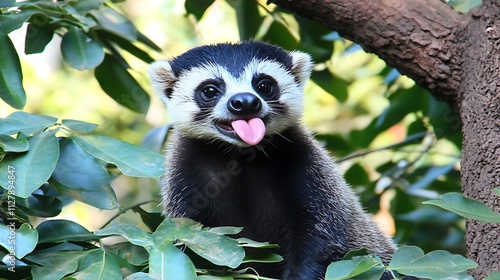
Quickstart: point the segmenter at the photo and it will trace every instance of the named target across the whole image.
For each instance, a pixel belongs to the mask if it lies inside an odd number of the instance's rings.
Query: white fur
[[[279,62],[253,59],[245,68],[244,72],[240,76],[236,77],[221,66],[215,63],[193,68],[183,73],[179,77],[175,77],[169,62],[165,60],[154,62],[148,71],[152,81],[153,87],[167,106],[168,113],[175,128],[187,136],[206,139],[221,139],[234,144],[242,146],[247,145],[242,142],[223,135],[215,128],[214,121],[220,119],[233,119],[234,117],[227,108],[227,102],[234,94],[245,92],[253,93],[260,99],[263,105],[260,117],[271,114],[271,118],[266,128],[266,135],[276,134],[299,122],[303,109],[303,88],[311,73],[312,63],[309,55],[301,52],[291,52],[293,66],[291,72],[286,70]],[[197,105],[194,99],[195,90],[198,85],[209,79],[222,79],[226,87],[226,92],[211,111],[209,117],[202,121],[194,122],[193,117],[202,111]],[[287,105],[288,115],[283,115],[272,114],[272,109],[255,91],[252,86],[252,79],[256,73],[268,75],[272,77],[277,81],[280,92],[279,103]],[[171,98],[166,97],[164,90],[174,85]]]
[[[294,51],[289,53],[292,57],[292,66],[293,64],[292,71],[297,74],[296,75],[299,81],[302,90],[305,85],[305,84],[310,77],[313,68],[313,64],[311,56],[309,54],[297,51]]]
[[[176,79],[172,71],[170,64],[167,60],[160,60],[152,63],[148,69],[148,73],[151,80],[153,89],[154,89],[162,101],[166,104],[167,102],[167,98],[164,92],[165,89],[171,85]]]

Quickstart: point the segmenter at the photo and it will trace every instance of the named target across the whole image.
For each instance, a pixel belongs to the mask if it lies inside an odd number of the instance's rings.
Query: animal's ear
[[[292,72],[295,77],[302,87],[306,84],[305,83],[309,78],[310,77],[313,66],[312,58],[309,54],[297,51],[294,51],[290,53],[290,54],[292,58]]]
[[[177,79],[174,73],[170,64],[167,60],[160,60],[152,63],[149,68],[148,72],[152,83],[153,89],[155,90],[162,100],[166,100],[170,98],[173,90],[174,84]]]

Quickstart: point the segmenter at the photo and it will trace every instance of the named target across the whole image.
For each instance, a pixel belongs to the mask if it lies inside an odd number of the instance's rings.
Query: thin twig
[[[115,219],[121,215],[134,208],[146,204],[154,202],[160,203],[158,201],[154,200],[150,200],[148,201],[143,202],[124,208],[120,207],[120,210],[113,216],[102,226],[99,228],[101,229],[105,228],[107,226]]]
[[[422,133],[415,134],[408,137],[402,141],[397,143],[378,148],[370,150],[364,151],[359,151],[342,158],[337,160],[337,163],[348,160],[353,158],[366,156],[366,155],[377,152],[396,148],[402,145],[421,139],[425,138],[427,136],[428,132],[420,132]]]

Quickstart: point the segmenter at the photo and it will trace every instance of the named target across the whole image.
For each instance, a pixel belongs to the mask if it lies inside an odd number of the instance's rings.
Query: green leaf
[[[224,265],[233,268],[238,267],[243,260],[245,253],[243,248],[239,246],[238,241],[223,235],[201,230],[201,224],[195,222],[187,219],[166,219],[153,234],[153,239],[155,243],[155,247],[159,247],[166,243],[171,244],[173,240],[178,240],[184,244],[197,254],[202,257],[217,265]]]
[[[350,278],[353,280],[364,280],[371,279],[376,280],[381,279],[382,275],[384,274],[385,270],[384,266],[381,264],[373,267],[365,272],[359,274],[354,277]]]
[[[131,41],[137,41],[138,31],[130,20],[113,9],[109,7],[104,5],[98,10],[93,10],[88,13],[100,24],[95,29],[102,29],[121,37],[124,39]]]
[[[395,252],[389,265],[389,268],[403,274],[417,277],[433,279],[444,279],[448,277],[455,277],[459,274],[467,270],[477,267],[477,264],[471,260],[457,254],[451,254],[450,252],[440,250],[431,252],[424,255],[424,252],[419,248],[415,246],[402,246]]]
[[[224,280],[243,279],[247,279],[245,278],[252,279],[252,278],[255,279],[264,280],[268,278],[263,277],[257,277],[254,275],[253,275],[243,278],[243,274],[237,273],[239,274],[234,273],[233,274],[225,276],[213,275],[199,275],[198,278],[200,280]]]
[[[388,129],[402,120],[408,114],[422,109],[427,106],[429,95],[417,86],[413,86],[412,88],[400,90],[392,94],[389,98],[390,103],[388,107],[364,129],[360,131],[355,130],[351,131],[351,139],[355,140],[355,144],[361,147],[366,147],[382,132]]]
[[[500,188],[495,188],[494,191],[496,194],[496,195],[500,196]]]
[[[317,22],[307,18],[296,15],[294,16],[298,23],[300,39],[298,49],[305,52],[310,54],[316,63],[320,63],[330,59],[332,55],[333,49],[333,43],[330,41],[324,39],[324,37],[331,33],[331,30],[327,28],[323,25]]]
[[[235,1],[231,2],[236,12],[237,22],[239,33],[240,40],[250,40],[255,38],[264,19],[260,14],[258,9],[259,3],[256,1]],[[192,1],[197,3],[200,1]]]
[[[454,134],[461,134],[462,123],[461,120],[459,110],[455,108],[450,106],[447,102],[436,100],[433,96],[429,96],[428,106],[428,110],[427,114],[429,119],[429,122],[435,130],[437,138],[448,137]]]
[[[40,4],[29,5],[23,9],[36,9],[41,11],[32,15],[29,20],[29,23],[33,24],[36,26],[44,27],[48,27],[51,22],[55,28],[58,24],[56,23],[62,19],[59,18],[66,16],[72,16],[64,10],[64,12],[60,13],[61,10],[58,11],[54,9],[49,10],[42,7],[50,6],[55,7],[55,4],[42,3],[38,3]],[[72,21],[68,18],[67,19],[68,21]],[[55,11],[58,14],[54,14]]]
[[[171,123],[160,127],[156,127],[150,130],[144,137],[142,141],[141,146],[148,148],[161,154],[164,149],[167,137],[169,132],[172,127]]]
[[[255,275],[256,271],[252,268],[251,267],[247,267],[242,269],[233,271],[225,271],[224,276],[219,276],[219,274],[215,273],[214,274],[216,275],[203,275],[199,276],[200,279],[215,280],[215,279],[219,280],[238,279],[246,279],[267,280],[276,280],[276,278],[270,278],[263,276],[259,275]],[[210,273],[210,271],[207,272]]]
[[[296,50],[298,46],[297,41],[290,31],[285,25],[278,21],[273,21],[265,35],[263,36],[262,40],[282,47],[287,50]]]
[[[207,0],[203,1],[195,0],[186,0],[185,3],[185,8],[187,13],[189,14],[193,14],[199,22],[205,12],[215,1],[216,0]]]
[[[423,189],[439,178],[439,177],[444,175],[448,173],[448,172],[452,170],[456,163],[454,161],[453,163],[448,165],[442,166],[431,166],[427,171],[422,178],[410,186],[407,191],[409,193],[413,193],[421,189]]]
[[[68,4],[72,6],[74,9],[82,14],[84,14],[89,11],[91,10],[98,9],[101,7],[104,0],[87,0],[85,1],[79,1],[69,2]]]
[[[46,131],[28,138],[29,148],[28,152],[15,154],[8,153],[0,163],[0,174],[7,174],[7,170],[14,168],[14,174],[15,178],[11,181],[8,180],[8,176],[0,176],[0,185],[7,190],[9,186],[14,186],[15,196],[23,198],[26,198],[48,180],[55,168],[59,155],[58,141],[55,137],[55,131]]]
[[[86,152],[103,161],[115,164],[122,173],[128,176],[158,178],[164,173],[164,169],[162,166],[163,158],[160,154],[145,148],[137,146],[115,139],[102,136],[93,135],[91,136],[76,136],[72,137]]]
[[[413,88],[397,91],[399,92],[394,93],[389,97],[390,105],[383,112],[379,117],[374,120],[373,124],[373,128],[380,132],[385,130],[391,127],[400,121],[408,114],[423,108],[427,103],[428,98],[426,94],[424,94],[420,88],[416,87],[411,87]]]
[[[126,69],[133,69],[123,56],[121,52],[115,47],[115,44],[113,44],[105,39],[101,39],[106,49],[109,50],[109,55],[112,57]]]
[[[24,257],[35,249],[38,239],[38,232],[34,229],[28,224],[23,224],[19,229],[15,229],[15,222],[7,220],[6,219],[7,225],[0,223],[0,245],[8,251],[12,253],[19,259]]]
[[[197,254],[202,257],[217,265],[224,265],[233,268],[238,267],[244,259],[245,253],[242,247],[238,246],[238,242],[235,240],[226,236],[204,231],[200,231],[195,234],[184,236],[180,236],[179,240],[183,242],[183,243]]]
[[[425,204],[429,204],[437,206],[448,210],[468,219],[471,219],[485,222],[496,223],[500,223],[500,214],[495,212],[489,208],[483,203],[466,197],[459,193],[447,193],[439,196],[439,200],[433,200],[422,202]]]
[[[26,214],[28,215],[40,217],[52,217],[56,216],[61,212],[63,205],[61,201],[56,197],[37,194],[31,194],[28,198],[24,199],[17,199],[16,202],[18,208]]]
[[[25,43],[25,53],[28,54],[40,53],[44,50],[46,46],[52,39],[54,34],[54,30],[49,27],[45,27],[37,26],[31,23],[30,23],[27,28],[26,38]]]
[[[462,218],[457,215],[449,211],[446,211],[442,209],[430,206],[426,207],[420,207],[408,213],[397,215],[397,220],[407,221],[416,224],[436,224],[440,225],[447,224],[451,224],[456,222]]]
[[[148,110],[150,102],[150,98],[149,96],[123,65],[112,56],[107,54],[104,59],[104,60],[95,70],[94,74],[100,85],[103,90],[118,103],[136,112],[145,114]]]
[[[334,152],[335,155],[339,157],[347,155],[349,152],[353,150],[353,149],[350,142],[346,140],[344,135],[338,134],[329,134],[325,135],[324,133],[323,135],[319,134],[321,135],[316,135],[316,137],[320,142],[324,143],[325,148],[330,151]],[[340,162],[340,159],[336,161]]]
[[[327,69],[320,71],[313,71],[311,77],[312,81],[322,88],[324,90],[336,98],[339,102],[346,102],[348,95],[347,86],[348,86],[347,82],[335,76]]]
[[[357,186],[361,186],[370,184],[370,179],[368,174],[361,164],[357,163],[355,163],[345,172],[344,176],[346,180],[350,185]]]
[[[87,256],[90,251],[61,251],[57,252],[51,252],[37,253],[29,256],[29,260],[36,263],[42,265],[40,266],[34,265],[32,268],[32,272],[33,280],[46,280],[61,279],[67,274],[75,272],[78,268],[79,260]]]
[[[142,272],[136,272],[126,277],[124,280],[157,280],[157,278],[151,276],[150,274]]]
[[[499,280],[500,278],[500,272],[494,272],[490,275],[488,276],[483,280]]]
[[[158,52],[162,52],[162,48],[161,48],[152,41],[142,33],[138,31],[137,30],[138,34],[138,41],[144,44],[149,47]]]
[[[151,57],[148,52],[145,51],[138,47],[129,40],[116,35],[105,30],[97,32],[97,33],[102,41],[104,41],[110,44],[117,44],[121,48],[140,59],[147,63],[150,63],[154,61],[154,58]]]
[[[243,229],[243,227],[221,226],[223,227],[218,227],[210,228],[209,231],[210,232],[222,235],[234,235],[240,233]]]
[[[20,111],[18,111],[11,114],[6,118],[0,119],[0,133],[10,135],[17,134],[19,131],[27,135],[30,135],[34,133],[40,132],[56,124],[57,118],[42,115],[32,114]]]
[[[358,256],[350,260],[342,260],[331,263],[328,267],[326,272],[325,279],[328,280],[359,279],[380,279],[380,278],[384,272],[384,267],[382,263],[374,257],[368,256]],[[370,277],[366,276],[370,275]]]
[[[164,219],[163,215],[159,212],[147,212],[140,207],[141,206],[137,206],[132,208],[132,210],[140,215],[141,219],[144,223],[150,230],[154,232],[163,221]]]
[[[23,12],[32,12],[32,16],[29,18],[29,22],[39,26],[45,27],[49,25],[55,29],[62,27],[66,28],[69,27],[76,26],[88,33],[89,26],[92,26],[92,22],[76,12],[72,7],[59,3],[47,1],[25,1],[32,3],[28,3],[22,7]]]
[[[161,246],[165,243],[171,244],[180,237],[184,235],[192,234],[192,231],[200,231],[202,228],[202,224],[187,218],[168,218],[164,219],[157,229],[152,235],[154,241],[157,246]]]
[[[71,130],[86,133],[93,131],[99,125],[95,124],[77,120],[67,119],[63,119],[60,123]]]
[[[68,277],[62,279],[72,280],[75,279],[87,280],[90,279],[102,280],[117,279],[122,279],[122,274],[120,268],[112,256],[101,249],[97,249],[90,252],[83,260],[79,267],[77,272]]]
[[[259,242],[246,238],[240,238],[236,239],[241,247],[256,248],[262,248],[260,249],[269,248],[276,248],[280,247],[276,244],[271,244],[268,242]]]
[[[83,70],[97,67],[104,60],[104,51],[102,46],[97,42],[75,27],[69,27],[67,33],[62,37],[61,46],[61,50],[64,61],[77,70]]]
[[[16,6],[16,0],[1,0],[0,3],[0,8],[7,8],[11,7]]]
[[[95,158],[87,153],[71,138],[62,138],[59,143],[60,147],[60,155],[55,169],[49,181],[50,185],[57,189],[59,193],[65,194],[85,203],[101,209],[113,209],[119,206],[114,191],[111,187],[109,174]]]
[[[428,121],[432,126],[433,131],[437,139],[445,138],[455,144],[458,149],[460,149],[462,144],[462,121],[460,115],[459,109],[449,105],[447,102],[441,101],[436,100],[432,95],[428,95],[428,108],[427,112],[423,111],[427,114]]]
[[[455,0],[457,1],[452,1],[446,2],[450,5],[453,6],[456,11],[464,14],[468,12],[473,8],[482,4],[482,0]]]
[[[109,246],[106,246],[106,250],[114,253],[125,260],[129,263],[136,266],[141,266],[145,264],[148,260],[149,254],[145,248],[141,246],[134,245],[128,242],[117,243]]]
[[[32,15],[39,13],[39,11],[33,10],[24,10],[18,13],[11,13],[3,15],[0,15],[0,22],[3,24],[0,24],[0,33],[8,34],[13,31],[18,29],[21,28],[24,23],[29,20]]]
[[[72,221],[66,220],[47,220],[38,225],[37,230],[39,234],[39,243],[59,242],[74,241],[86,241],[95,240],[99,238],[82,226]]]
[[[123,237],[131,243],[135,245],[140,246],[147,248],[151,247],[153,244],[153,239],[150,234],[135,226],[127,224],[123,224],[115,222],[112,222],[109,226],[103,229],[97,231],[94,233],[98,236],[107,236],[118,235]]]
[[[24,152],[28,150],[29,146],[27,138],[24,134],[20,134],[17,138],[13,138],[8,135],[0,134],[0,148],[5,152]]]
[[[32,253],[27,256],[26,259],[35,263],[39,264],[44,263],[39,261],[34,261],[34,258],[43,258],[43,254],[48,253],[54,253],[64,251],[75,251],[84,250],[87,248],[89,248],[88,244],[83,244],[79,245],[71,242],[62,242],[64,243],[52,244],[48,245],[49,247],[44,248],[40,250],[36,250]]]
[[[0,31],[0,49],[2,50],[0,53],[0,98],[8,104],[17,109],[22,109],[26,103],[26,94],[22,85],[22,72],[19,58],[10,38],[4,32]]]
[[[160,247],[154,247],[150,253],[149,264],[149,274],[156,279],[178,279],[193,280],[197,279],[195,268],[189,257],[172,244],[165,244]]]
[[[371,255],[367,248],[362,248],[358,249],[352,250],[348,252],[343,256],[342,260],[350,260],[355,258],[356,257],[360,257],[364,256]]]
[[[255,262],[260,263],[273,263],[280,262],[284,260],[282,256],[279,255],[274,253],[262,252],[256,252],[258,253],[246,254],[242,262],[243,263]]]

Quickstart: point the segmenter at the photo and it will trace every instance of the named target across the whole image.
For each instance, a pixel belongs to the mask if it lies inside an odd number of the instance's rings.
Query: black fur
[[[179,77],[182,72],[191,70],[191,68],[209,64],[215,62],[223,66],[236,77],[241,74],[247,64],[253,59],[276,61],[282,64],[287,70],[291,70],[292,64],[290,56],[280,48],[263,42],[251,41],[236,44],[226,43],[222,44],[201,46],[190,50],[177,57],[171,61],[171,65],[174,72],[175,76]]]
[[[263,152],[255,147],[247,148],[228,148],[227,144],[219,142],[211,142],[174,135],[172,161],[168,161],[170,168],[167,193],[166,209],[171,216],[191,218],[211,227],[232,225],[244,227],[243,236],[260,241],[268,241],[280,245],[279,253],[284,256],[286,262],[259,272],[266,276],[288,279],[319,279],[324,276],[326,268],[329,263],[342,257],[347,251],[361,247],[367,247],[379,254],[384,254],[387,260],[393,252],[393,248],[389,241],[377,230],[375,224],[365,224],[364,215],[353,203],[358,203],[353,196],[343,194],[345,186],[337,184],[330,175],[332,171],[325,162],[325,155],[311,143],[311,138],[300,129],[290,128],[272,139],[264,139]],[[368,232],[376,232],[377,238],[366,234]],[[364,238],[366,242],[359,244],[359,238]]]
[[[189,217],[209,227],[226,226],[240,226],[245,228],[240,235],[259,241],[267,241],[280,245],[278,252],[285,258],[282,264],[273,264],[258,270],[262,275],[290,280],[314,280],[323,278],[326,268],[331,262],[339,259],[350,250],[364,248],[381,257],[384,262],[388,262],[395,248],[391,241],[363,211],[357,197],[345,182],[338,167],[332,160],[329,155],[300,124],[297,114],[299,103],[290,101],[300,97],[303,83],[310,73],[310,58],[304,54],[290,53],[270,44],[255,42],[245,42],[238,44],[221,44],[196,48],[168,62],[155,63],[150,70],[153,85],[161,97],[168,88],[176,90],[168,92],[167,107],[174,112],[178,122],[173,123],[174,131],[168,142],[166,169],[162,192],[166,216],[174,217]],[[243,148],[243,142],[237,144],[227,142],[218,136],[215,126],[220,117],[233,120],[241,117],[222,105],[214,115],[218,98],[209,98],[205,95],[196,96],[203,92],[204,82],[193,90],[174,86],[183,83],[182,76],[194,67],[217,64],[223,66],[233,77],[240,77],[248,63],[256,58],[261,64],[269,61],[278,62],[287,73],[280,75],[286,78],[288,73],[294,77],[294,85],[283,85],[284,81],[276,81],[284,92],[270,92],[268,96],[261,96],[270,111],[259,117],[265,122],[267,136],[256,146]],[[192,100],[200,110],[185,113],[180,106]],[[207,80],[221,90],[221,94],[242,94],[237,92],[225,92],[224,80],[217,83]],[[241,80],[252,85],[255,92],[259,94],[257,85],[261,79]],[[265,73],[274,81],[273,73]],[[282,125],[279,131],[275,130],[278,123]],[[197,133],[196,129],[206,132]]]

